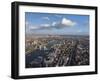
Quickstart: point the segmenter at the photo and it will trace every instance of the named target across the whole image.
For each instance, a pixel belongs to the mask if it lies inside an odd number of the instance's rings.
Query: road
[[[68,65],[72,66],[70,65],[76,65],[76,60],[75,59],[77,52],[77,46],[79,43],[78,39],[77,41],[76,39],[76,43],[75,46],[70,50],[72,51],[69,57],[69,60],[67,64]]]

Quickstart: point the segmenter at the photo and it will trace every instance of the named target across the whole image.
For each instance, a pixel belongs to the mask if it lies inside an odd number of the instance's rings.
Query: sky
[[[87,15],[82,15],[68,14],[64,14],[56,13],[58,14],[52,13],[43,13],[29,12],[25,12],[25,28],[26,34],[45,34],[60,35],[89,35],[89,16]]]

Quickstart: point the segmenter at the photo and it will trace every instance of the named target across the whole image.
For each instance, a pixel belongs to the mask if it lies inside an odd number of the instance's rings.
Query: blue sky
[[[54,34],[61,35],[89,35],[89,16],[87,15],[82,15],[66,14],[62,14],[46,13],[37,13],[29,12],[25,12],[25,21],[26,33],[39,34],[52,34],[56,35]]]

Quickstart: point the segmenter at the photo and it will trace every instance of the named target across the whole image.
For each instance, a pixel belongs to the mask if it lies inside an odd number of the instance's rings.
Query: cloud
[[[51,23],[49,23],[41,24],[37,26],[32,25],[28,25],[29,29],[32,30],[37,30],[50,29],[61,29],[75,26],[76,24],[77,23],[71,20],[66,18],[62,18],[61,21],[57,22],[59,21],[55,21]]]
[[[49,17],[42,17],[42,19],[49,20],[50,20]]]
[[[63,16],[59,15],[54,15],[57,17],[61,18]]]
[[[52,26],[56,26],[57,24],[57,22],[53,22],[52,25]]]
[[[78,33],[83,32],[82,30],[77,30]]]
[[[51,28],[50,24],[42,24],[38,26],[30,26],[30,31],[33,30],[31,31],[36,30],[40,30],[47,29],[51,29]]]
[[[65,18],[63,18],[61,24],[67,26],[67,27],[71,27],[76,25],[76,22],[70,20]]]
[[[50,27],[50,24],[42,24],[39,26],[44,27]]]
[[[35,26],[31,24],[29,23],[31,22],[26,21],[25,23],[26,31],[34,30],[39,29],[39,26]]]
[[[29,29],[31,30],[35,30],[41,28],[37,26],[30,26]]]
[[[62,18],[61,21],[57,22],[54,21],[52,24],[52,28],[60,29],[63,28],[68,27],[66,28],[70,27],[74,27],[77,23],[73,21],[66,18]]]

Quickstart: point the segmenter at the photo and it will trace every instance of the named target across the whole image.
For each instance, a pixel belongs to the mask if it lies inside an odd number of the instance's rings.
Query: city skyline
[[[62,14],[46,13],[37,13],[29,12],[25,12],[25,25],[26,29],[25,27],[26,34],[48,34],[57,35],[55,34],[60,35],[89,35],[89,16],[87,15],[82,15],[66,14]]]

